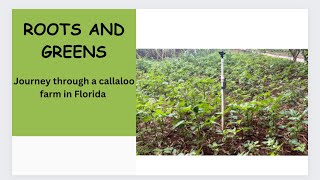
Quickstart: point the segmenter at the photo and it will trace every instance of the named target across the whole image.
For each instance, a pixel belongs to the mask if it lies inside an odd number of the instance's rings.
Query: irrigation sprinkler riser
[[[224,86],[224,60],[222,56],[221,61],[221,129],[224,130],[224,111],[225,107],[224,96],[225,95],[224,92],[225,87]]]

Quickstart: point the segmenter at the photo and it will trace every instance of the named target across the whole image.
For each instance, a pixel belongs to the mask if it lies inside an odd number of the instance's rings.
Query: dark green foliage
[[[137,59],[137,68],[136,106],[137,112],[137,154],[142,155],[229,155],[304,155],[308,154],[307,129],[308,115],[307,111],[308,97],[308,69],[305,63],[294,63],[289,60],[269,57],[255,53],[240,53],[228,52],[225,57],[225,76],[227,80],[225,120],[226,118],[226,130],[220,131],[221,106],[220,85],[220,57],[218,53],[204,53],[200,50],[199,54],[185,52],[174,58],[162,60]]]

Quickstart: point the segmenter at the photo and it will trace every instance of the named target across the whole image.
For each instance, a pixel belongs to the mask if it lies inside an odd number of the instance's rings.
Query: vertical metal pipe
[[[225,108],[224,93],[224,60],[222,56],[221,61],[221,129],[224,130],[224,112]]]

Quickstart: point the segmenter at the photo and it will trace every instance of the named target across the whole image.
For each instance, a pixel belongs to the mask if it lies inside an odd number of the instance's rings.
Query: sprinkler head
[[[222,58],[223,58],[225,54],[224,51],[219,51],[219,53],[221,57]]]

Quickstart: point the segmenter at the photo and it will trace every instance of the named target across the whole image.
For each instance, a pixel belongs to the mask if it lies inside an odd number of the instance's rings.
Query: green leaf
[[[299,145],[300,144],[298,140],[298,139],[295,138],[295,139],[290,140],[289,143],[293,145]]]
[[[173,126],[173,129],[175,129],[180,126],[183,125],[184,125],[185,121],[186,120],[182,120],[180,121]]]
[[[193,111],[196,113],[200,112],[199,111],[199,107],[198,106],[194,106],[196,107],[193,107]]]
[[[162,151],[166,154],[171,154],[174,148],[172,147],[168,147],[166,148]]]
[[[300,145],[296,147],[292,150],[301,151],[299,152],[304,152],[305,150],[305,146],[307,146],[303,143],[304,144],[298,144]]]
[[[143,117],[143,119],[144,122],[150,122],[148,121],[152,120],[151,116],[147,116]]]

